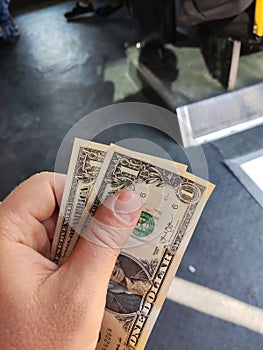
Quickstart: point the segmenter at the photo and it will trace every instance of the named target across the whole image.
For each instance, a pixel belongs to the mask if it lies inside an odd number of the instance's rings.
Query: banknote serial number
[[[111,341],[112,335],[112,329],[108,327],[106,331],[106,332],[103,342],[102,350],[106,350],[108,347]]]

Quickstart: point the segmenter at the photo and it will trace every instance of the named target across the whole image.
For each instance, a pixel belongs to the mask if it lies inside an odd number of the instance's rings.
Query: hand
[[[81,237],[75,249],[72,254],[63,266],[59,267],[47,258],[50,251],[50,240],[52,240],[57,218],[57,203],[54,186],[54,173],[41,173],[30,178],[15,189],[0,206],[0,348],[7,350],[52,350],[56,349],[85,350],[95,349],[104,311],[108,283],[119,252],[119,247],[127,240],[139,218],[141,205],[139,199],[130,191],[121,191],[110,197],[97,211],[95,216],[91,221],[85,233],[85,238]]]

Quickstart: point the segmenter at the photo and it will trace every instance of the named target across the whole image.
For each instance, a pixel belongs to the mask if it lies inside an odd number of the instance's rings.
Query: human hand
[[[82,236],[75,249],[63,266],[59,267],[47,258],[50,251],[50,241],[53,237],[57,216],[57,205],[54,182],[54,173],[42,173],[33,176],[15,189],[0,206],[0,348],[6,350],[52,350],[56,349],[85,350],[95,349],[104,311],[108,283],[121,247],[130,235],[140,216],[141,204],[138,198],[130,191],[122,191],[110,197],[97,211],[95,216],[91,221],[85,233],[86,240]]]

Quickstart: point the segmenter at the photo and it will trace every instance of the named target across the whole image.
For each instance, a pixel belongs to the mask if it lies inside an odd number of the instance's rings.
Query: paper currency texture
[[[111,194],[124,189],[129,189],[136,192],[143,204],[141,216],[130,238],[121,251],[112,274],[109,284],[104,315],[97,350],[138,350],[144,348],[166,296],[180,262],[204,207],[214,187],[211,183],[186,172],[186,166],[162,159],[131,151],[115,145],[106,146],[76,139],[70,163],[68,175],[52,249],[52,259],[61,265],[74,249],[80,234],[85,237],[86,228],[97,209]]]

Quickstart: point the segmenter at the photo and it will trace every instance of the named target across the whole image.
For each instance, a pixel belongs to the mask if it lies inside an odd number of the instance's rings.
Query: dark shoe
[[[123,7],[123,4],[119,4],[121,5],[113,6],[109,5],[100,7],[96,10],[96,15],[100,16],[101,17],[108,17],[119,10],[119,9]]]
[[[177,62],[177,58],[175,54],[170,50],[164,47],[163,41],[157,38],[156,39],[152,39],[145,42],[141,45],[140,55],[139,58],[139,62],[145,65],[154,74],[160,79],[167,82],[175,81],[178,75]]]
[[[141,47],[139,61],[144,64],[147,65],[158,65],[162,64],[165,59],[164,54],[164,45],[161,39],[157,38],[150,39],[145,41],[141,43]]]
[[[81,18],[87,18],[92,17],[95,15],[95,11],[91,3],[88,7],[85,7],[81,6],[77,3],[76,2],[76,6],[70,11],[64,14],[67,20],[73,20]]]

